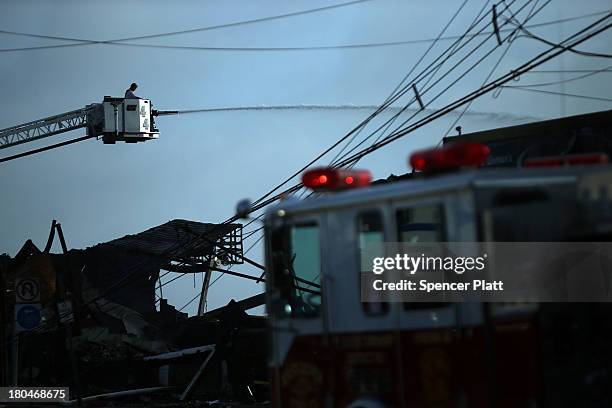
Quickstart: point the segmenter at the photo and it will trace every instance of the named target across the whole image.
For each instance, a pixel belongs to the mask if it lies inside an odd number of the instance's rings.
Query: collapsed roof
[[[208,259],[214,254],[225,263],[242,263],[235,255],[243,253],[241,241],[242,229],[242,224],[220,224],[204,223],[180,219],[175,219],[136,234],[126,236],[96,245],[104,247],[108,246],[124,250],[128,253],[139,253],[153,256],[166,261],[184,262],[196,259]]]

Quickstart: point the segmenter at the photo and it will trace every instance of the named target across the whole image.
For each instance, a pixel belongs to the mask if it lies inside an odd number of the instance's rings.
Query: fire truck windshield
[[[272,312],[281,317],[290,317],[307,318],[319,316],[321,304],[320,284],[321,268],[319,229],[318,224],[310,223],[282,227],[275,231],[271,244],[273,261],[273,279],[272,283],[276,292],[280,295],[282,305],[277,305]]]

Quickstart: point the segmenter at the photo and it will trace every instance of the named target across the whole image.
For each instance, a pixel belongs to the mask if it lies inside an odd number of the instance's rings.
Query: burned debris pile
[[[169,399],[226,399],[251,402],[268,400],[265,355],[265,317],[246,314],[245,310],[264,304],[263,294],[240,301],[231,300],[227,306],[206,313],[204,308],[211,269],[242,263],[242,224],[210,224],[176,219],[134,235],[130,235],[80,250],[67,250],[60,224],[53,223],[48,243],[42,251],[29,239],[12,259],[6,255],[0,256],[0,288],[5,295],[0,303],[3,318],[0,379],[3,385],[36,386],[68,386],[73,399],[85,400],[101,394],[111,398],[142,394],[161,391]],[[191,317],[169,304],[159,285],[160,271],[200,272],[206,274],[198,315]],[[56,235],[63,246],[63,254],[52,254],[50,250]]]

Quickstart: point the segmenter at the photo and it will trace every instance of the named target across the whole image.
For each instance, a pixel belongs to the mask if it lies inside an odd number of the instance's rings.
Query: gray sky
[[[244,197],[256,198],[314,157],[368,115],[368,109],[305,109],[206,113],[159,118],[160,140],[145,143],[108,145],[93,140],[2,164],[0,178],[3,193],[0,210],[0,251],[14,255],[28,237],[43,247],[52,218],[61,222],[70,247],[81,248],[143,230],[177,217],[215,223],[231,216],[235,202]],[[144,48],[106,44],[0,53],[0,129],[101,101],[104,95],[121,96],[131,81],[139,82],[138,95],[150,98],[158,109],[186,109],[272,105],[373,105],[381,103],[422,54],[429,44],[308,51],[215,51]],[[103,2],[18,0],[0,3],[0,30],[95,40],[106,40],[191,29],[305,10],[343,2],[321,1],[126,1],[112,0]],[[412,1],[376,0],[306,15],[234,27],[129,42],[133,43],[210,47],[294,47],[399,41],[434,38],[462,3],[458,0]],[[495,99],[488,94],[472,105],[472,113],[460,119],[465,132],[510,125],[529,120],[610,109],[610,102],[561,97],[506,89]],[[451,115],[381,150],[360,162],[360,167],[371,168],[376,178],[407,171],[407,156],[413,148],[436,144],[455,117]],[[530,23],[538,23],[612,9],[612,0],[553,0]],[[612,93],[612,73],[600,73],[591,77],[538,89],[608,98]],[[225,275],[209,292],[209,309],[261,291],[261,286]],[[431,106],[436,109],[479,86],[501,54],[502,48]],[[494,78],[523,63],[546,47],[530,38],[517,38],[497,69]],[[600,69],[612,64],[609,60],[568,54],[541,66],[541,70]],[[163,291],[171,303],[181,306],[200,289],[189,276],[169,284]],[[591,18],[533,29],[537,34],[556,42],[597,18]],[[0,34],[0,49],[62,44],[66,41]],[[470,0],[446,33],[460,35],[484,4],[484,0]],[[519,84],[531,84],[571,78],[580,74],[535,73],[521,76]],[[611,53],[609,32],[579,47],[583,50]],[[6,155],[84,134],[82,130],[18,148],[3,150]],[[424,62],[432,61],[450,42],[439,42]],[[262,248],[258,244],[249,255],[261,262]],[[239,272],[259,273],[247,267],[236,267]],[[515,9],[527,0],[517,0]],[[186,309],[193,313],[197,303]]]

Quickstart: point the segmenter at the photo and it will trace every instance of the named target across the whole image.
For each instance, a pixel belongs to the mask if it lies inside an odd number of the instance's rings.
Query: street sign
[[[16,303],[33,303],[40,302],[40,282],[38,278],[20,278],[16,280],[15,287]]]
[[[18,331],[28,331],[33,329],[40,325],[41,321],[41,305],[37,303],[33,304],[15,304],[15,320],[16,322],[15,326]]]

